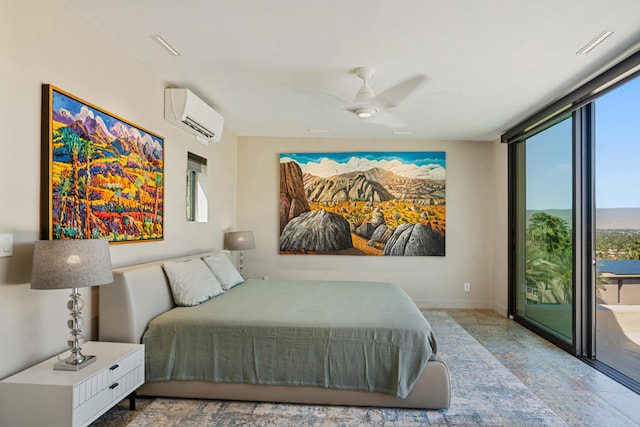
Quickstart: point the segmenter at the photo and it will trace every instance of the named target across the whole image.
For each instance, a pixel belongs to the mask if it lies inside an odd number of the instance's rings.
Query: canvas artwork
[[[316,254],[394,256],[444,256],[446,228],[446,152],[352,152],[348,153],[280,153],[280,254]]]
[[[163,218],[164,202],[163,177],[164,163],[163,138],[50,85],[43,85],[42,162],[42,227],[44,239],[80,239],[99,238],[118,243],[163,240]]]

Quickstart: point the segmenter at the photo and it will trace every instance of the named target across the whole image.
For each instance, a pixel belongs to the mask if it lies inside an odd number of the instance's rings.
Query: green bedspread
[[[352,390],[383,392],[404,398],[412,388],[428,360],[435,358],[436,344],[429,324],[406,293],[396,285],[374,282],[298,281],[249,280],[196,307],[177,307],[153,319],[143,337],[146,354],[146,378],[147,382],[177,380],[185,380],[278,385],[300,385]]]

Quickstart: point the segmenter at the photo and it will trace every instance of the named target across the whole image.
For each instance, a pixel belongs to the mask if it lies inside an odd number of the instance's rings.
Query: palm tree
[[[533,215],[530,220],[530,223],[527,229],[527,239],[540,245],[543,250],[550,254],[556,254],[563,251],[571,245],[571,234],[568,223],[561,218],[542,212]]]
[[[66,220],[67,220],[68,200],[71,192],[72,186],[67,172],[65,171],[60,174],[58,189],[60,199],[59,206],[59,214],[57,219],[56,232],[57,237],[61,237],[59,234],[63,228]]]
[[[158,221],[158,216],[159,196],[162,185],[162,176],[159,172],[155,172],[155,184],[154,207],[154,214],[153,218],[154,228]]]
[[[573,260],[573,253],[571,248],[566,248],[553,262],[552,272],[554,276],[550,289],[556,303],[563,304],[572,304],[573,276],[573,269],[574,265]]]
[[[570,302],[572,298],[573,274],[573,261],[570,228],[566,221],[561,218],[542,212],[532,215],[527,231],[527,263],[526,267],[527,283],[537,284],[538,292],[538,303],[554,303],[565,304]]]
[[[547,253],[531,242],[527,241],[525,261],[525,279],[527,286],[531,286],[537,289],[538,293],[538,303],[542,303],[544,292],[553,279],[553,265],[547,258]]]
[[[636,260],[640,260],[640,240],[636,240],[632,245],[630,250],[631,254],[631,259]]]
[[[79,188],[79,155],[82,151],[84,145],[88,142],[84,140],[72,129],[68,127],[59,129],[60,135],[59,141],[63,143],[71,158],[71,164],[73,175],[73,190],[74,218],[69,218],[68,225],[75,225],[76,232],[78,228],[81,224]]]
[[[139,175],[135,178],[135,185],[138,191],[137,192],[139,205],[140,215],[140,223],[141,237],[144,238],[144,226],[145,218],[144,207],[143,194],[144,190],[143,186],[145,182],[145,178]]]
[[[92,185],[91,178],[91,168],[93,161],[93,157],[95,150],[93,145],[89,140],[82,146],[85,158],[85,179],[84,183],[86,216],[85,221],[85,238],[91,238],[91,218],[92,214],[90,202],[91,186]]]

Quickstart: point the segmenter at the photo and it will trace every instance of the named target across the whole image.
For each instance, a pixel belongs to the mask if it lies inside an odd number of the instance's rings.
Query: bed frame
[[[447,366],[441,359],[428,362],[417,382],[407,397],[403,399],[389,394],[372,392],[339,390],[319,387],[214,383],[198,381],[174,381],[146,383],[136,392],[140,395],[151,396],[276,402],[315,404],[439,409],[448,408],[450,404],[450,379]],[[204,256],[210,253],[203,253],[182,257],[163,260],[114,269],[114,284],[100,287],[99,296],[99,340],[105,341],[139,343],[148,324],[154,317],[173,308],[174,304],[167,279],[162,268],[162,263],[166,261],[182,261]]]

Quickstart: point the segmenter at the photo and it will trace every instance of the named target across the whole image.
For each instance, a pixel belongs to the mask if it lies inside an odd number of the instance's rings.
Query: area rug
[[[151,399],[139,398],[137,411],[128,411],[126,399],[95,422],[92,426],[278,426],[422,426],[428,425],[447,426],[469,426],[473,425],[492,426],[567,426],[564,422],[454,320],[445,312],[433,311],[424,313],[432,326],[438,342],[439,353],[450,369],[452,392],[451,408],[444,410],[424,410],[327,406],[163,398]]]

